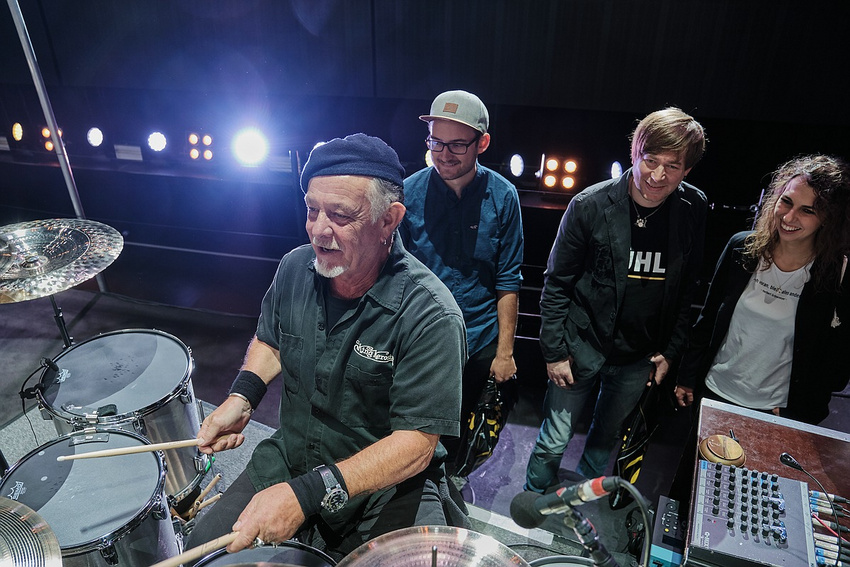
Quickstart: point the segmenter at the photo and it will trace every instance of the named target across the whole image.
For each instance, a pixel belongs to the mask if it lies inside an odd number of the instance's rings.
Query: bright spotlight
[[[568,173],[573,173],[577,170],[577,166],[576,162],[572,160],[569,160],[565,162],[564,166],[564,170]]]
[[[151,149],[156,152],[159,152],[165,149],[167,142],[165,135],[158,131],[150,134],[148,138],[148,144]]]
[[[267,156],[269,150],[267,141],[264,135],[257,129],[251,128],[240,132],[234,137],[232,148],[236,158],[243,166],[255,166],[262,162]]]
[[[514,154],[510,159],[509,163],[509,167],[510,171],[515,177],[519,177],[523,174],[524,170],[524,161],[522,157],[518,154]]]
[[[550,188],[554,187],[557,181],[557,180],[556,176],[550,174],[546,174],[543,179],[543,183],[546,187]]]
[[[550,158],[545,161],[545,166],[548,171],[553,171],[557,170],[559,166],[559,161],[554,158]]]
[[[200,154],[199,150],[196,148],[192,148],[189,153],[191,159],[195,160],[199,158]]]
[[[202,141],[203,145],[208,146],[212,145],[212,137],[207,134],[203,136]]]
[[[93,127],[88,130],[86,137],[87,140],[92,147],[99,147],[103,143],[104,139],[104,134],[98,127]]]
[[[199,137],[198,134],[194,133],[190,133],[188,140],[191,145],[197,145],[199,141]]]
[[[569,176],[566,176],[561,180],[563,188],[567,189],[571,189],[575,186],[575,181],[573,177]]]
[[[212,160],[213,154],[212,150],[208,149],[206,149],[203,154],[204,159],[208,161]]]
[[[611,170],[610,171],[612,180],[618,178],[622,175],[623,171],[622,166],[619,161],[614,161],[611,166]]]
[[[23,137],[23,128],[21,123],[15,122],[12,127],[12,138],[16,141],[20,142]]]

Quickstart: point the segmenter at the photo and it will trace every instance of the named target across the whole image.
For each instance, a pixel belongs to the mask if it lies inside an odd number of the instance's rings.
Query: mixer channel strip
[[[725,567],[774,566],[816,567],[808,485],[770,473],[701,460],[698,464],[697,479],[693,490],[691,517],[684,564],[688,566]]]

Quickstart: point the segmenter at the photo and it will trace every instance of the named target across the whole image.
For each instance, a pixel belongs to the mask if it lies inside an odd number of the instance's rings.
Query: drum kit
[[[175,567],[191,560],[201,567],[224,567],[236,565],[326,567],[338,564],[321,551],[293,541],[226,554],[227,537],[181,553],[182,536],[199,510],[219,497],[206,498],[218,475],[202,491],[200,482],[211,469],[213,459],[197,450],[195,438],[204,414],[190,382],[194,366],[190,349],[174,336],[157,330],[132,329],[103,333],[73,346],[53,296],[97,275],[117,258],[123,247],[123,237],[111,227],[92,221],[76,219],[52,219],[0,226],[0,303],[18,302],[50,296],[66,349],[46,364],[34,393],[43,416],[54,424],[58,437],[33,450],[0,475],[0,567]],[[494,538],[461,528],[430,526],[396,530],[365,543],[338,563],[341,567],[430,565],[435,566],[532,566]],[[582,565],[566,561],[557,565]]]

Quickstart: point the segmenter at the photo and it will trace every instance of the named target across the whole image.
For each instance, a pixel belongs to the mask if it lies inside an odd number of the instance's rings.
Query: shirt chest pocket
[[[393,382],[392,369],[388,366],[387,370],[375,369],[365,369],[349,364],[345,368],[345,378],[343,387],[340,416],[341,421],[351,427],[365,428],[378,434],[389,430],[390,424],[390,390]]]
[[[294,394],[299,392],[301,388],[299,369],[302,361],[303,349],[303,339],[302,337],[289,334],[279,331],[279,336],[280,358],[282,369],[284,386],[287,391]]]

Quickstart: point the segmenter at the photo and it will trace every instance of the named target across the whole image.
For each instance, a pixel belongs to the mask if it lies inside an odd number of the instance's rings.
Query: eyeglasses
[[[462,155],[466,154],[470,146],[474,144],[479,140],[480,136],[476,136],[473,140],[467,143],[455,142],[447,143],[436,140],[430,137],[426,138],[426,147],[433,152],[439,152],[446,148],[447,148],[449,152],[455,155]]]

